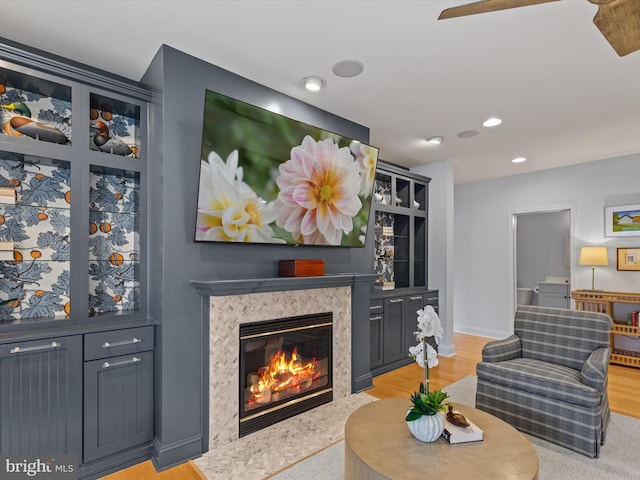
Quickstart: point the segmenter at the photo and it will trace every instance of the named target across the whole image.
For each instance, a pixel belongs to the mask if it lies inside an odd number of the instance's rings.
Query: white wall
[[[580,247],[587,245],[603,245],[608,247],[609,266],[596,268],[596,288],[614,291],[640,292],[640,272],[617,272],[616,267],[616,247],[640,247],[640,237],[604,237],[604,206],[640,203],[640,153],[606,160],[455,186],[454,208],[453,323],[455,331],[497,338],[507,337],[513,330],[513,313],[511,255],[512,242],[511,215],[512,211],[542,209],[557,205],[575,204],[574,239],[572,255],[574,272],[572,289],[591,289],[591,267],[577,265]]]

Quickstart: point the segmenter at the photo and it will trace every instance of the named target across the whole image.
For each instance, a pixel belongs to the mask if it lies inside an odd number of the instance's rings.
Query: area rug
[[[358,408],[377,399],[365,393],[359,393],[340,398],[301,414],[236,440],[226,445],[213,449],[193,461],[208,480],[255,480],[266,478],[287,467],[318,452],[344,438],[344,426],[349,415]],[[334,472],[324,469],[322,478],[333,478]],[[342,461],[339,461],[339,475],[343,475]],[[306,480],[305,475],[297,480]]]
[[[606,444],[602,446],[599,458],[592,459],[537,438],[527,435],[539,456],[539,480],[582,480],[586,479],[609,480],[640,480],[640,419],[613,413],[607,432]],[[274,475],[266,477],[272,480],[344,480],[344,441],[339,441]],[[452,402],[475,406],[476,376],[469,376],[442,389],[450,395]]]

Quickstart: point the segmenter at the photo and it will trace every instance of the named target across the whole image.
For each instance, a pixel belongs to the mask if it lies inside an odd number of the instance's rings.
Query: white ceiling
[[[380,148],[383,159],[409,167],[442,160],[452,160],[457,184],[640,152],[640,51],[619,58],[592,22],[597,7],[586,0],[568,0],[460,18],[437,21],[440,11],[472,0],[385,1],[343,0],[170,1],[160,0],[96,1],[0,1],[1,25],[0,36],[139,81],[162,43],[370,128],[370,142]],[[357,59],[366,65],[362,75],[352,78],[339,78],[332,73],[332,66],[342,59]],[[327,80],[326,88],[315,94],[302,89],[301,78],[318,74]],[[493,115],[503,118],[505,123],[492,129],[483,128],[480,122]],[[444,135],[444,143],[437,147],[426,145],[424,137]],[[480,135],[465,139],[457,138],[458,132],[478,130]],[[527,163],[515,165],[510,160],[518,155],[528,157]]]

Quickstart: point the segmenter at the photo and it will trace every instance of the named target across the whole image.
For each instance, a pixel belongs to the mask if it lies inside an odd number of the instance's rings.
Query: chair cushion
[[[578,370],[582,369],[584,363],[594,349],[609,347],[612,319],[607,315],[602,313],[534,306],[519,305],[516,313],[513,333],[521,339],[521,357],[534,359],[563,365]]]
[[[511,360],[493,363],[481,362],[476,365],[477,376],[488,381],[518,390],[537,394],[556,399],[563,402],[589,407],[597,407],[601,401],[601,395],[597,389],[581,382],[581,372],[565,366],[528,358],[518,358]]]

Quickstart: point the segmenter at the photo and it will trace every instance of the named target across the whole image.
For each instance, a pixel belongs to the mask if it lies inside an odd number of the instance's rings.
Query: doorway
[[[512,242],[512,275],[511,282],[513,294],[513,312],[519,303],[552,306],[565,306],[570,309],[570,293],[573,274],[573,228],[574,208],[573,204],[550,207],[515,211],[511,212]]]

